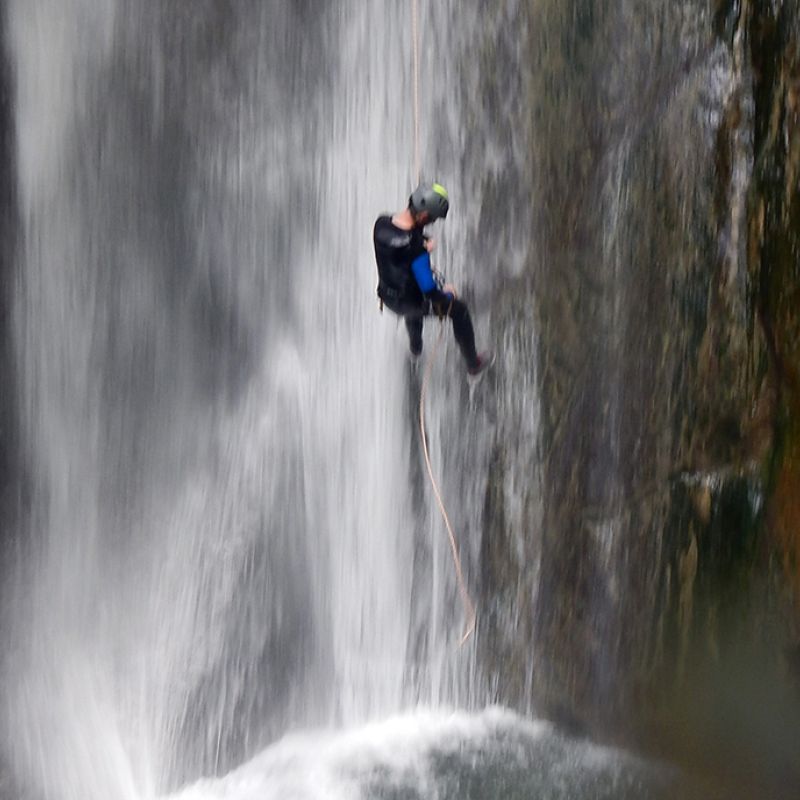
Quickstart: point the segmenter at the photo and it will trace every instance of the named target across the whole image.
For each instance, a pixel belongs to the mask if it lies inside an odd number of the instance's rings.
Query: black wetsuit
[[[448,292],[443,292],[433,275],[422,229],[403,230],[394,224],[390,215],[378,217],[374,227],[374,244],[379,280],[377,292],[386,307],[404,318],[408,332],[412,354],[419,354],[422,349],[423,318],[427,315],[448,316],[452,319],[455,338],[469,367],[473,367],[478,363],[472,321],[466,304]]]

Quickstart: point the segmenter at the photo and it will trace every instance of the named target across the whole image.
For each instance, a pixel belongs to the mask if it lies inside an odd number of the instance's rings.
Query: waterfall
[[[321,12],[304,4],[242,3],[237,5],[21,0],[9,8],[9,47],[15,64],[18,158],[23,234],[14,316],[24,448],[31,470],[31,507],[24,534],[26,545],[12,576],[13,649],[6,661],[13,761],[24,783],[56,797],[137,797],[228,768],[277,735],[304,726],[359,723],[399,711],[406,702],[454,702],[467,691],[472,655],[456,651],[460,613],[443,528],[419,493],[419,461],[403,331],[376,307],[370,233],[377,212],[401,207],[411,186],[410,27],[404,10],[391,3],[347,3]],[[458,121],[434,116],[452,105],[443,92],[456,77],[447,32],[456,10],[444,4],[422,15],[424,144],[429,153],[458,152]],[[463,378],[451,367],[439,373],[428,412],[431,444],[453,499],[480,481],[454,482],[457,464],[442,451],[458,435],[447,387]],[[473,226],[463,180],[449,227],[464,232]],[[455,187],[458,165],[453,155],[425,166]],[[468,520],[481,500],[465,498],[459,514],[469,557]],[[448,261],[461,262],[465,245],[443,233]],[[484,460],[480,444],[474,458],[479,477]]]

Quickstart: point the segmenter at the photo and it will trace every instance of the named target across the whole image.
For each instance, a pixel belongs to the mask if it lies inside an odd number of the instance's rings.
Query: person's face
[[[415,214],[415,222],[417,227],[421,228],[432,222],[430,215],[428,211],[423,211]]]

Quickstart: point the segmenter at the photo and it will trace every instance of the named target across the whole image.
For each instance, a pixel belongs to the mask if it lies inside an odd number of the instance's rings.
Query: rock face
[[[750,15],[750,43],[755,76],[755,102],[756,106],[754,183],[749,218],[749,260],[753,274],[758,277],[758,311],[769,354],[775,401],[773,419],[775,438],[771,456],[770,490],[768,527],[774,538],[793,607],[792,624],[793,656],[795,667],[799,667],[800,627],[800,448],[800,272],[797,265],[800,252],[800,17],[796,4],[756,3]]]
[[[687,756],[706,736],[717,742],[706,761],[712,771],[736,753],[758,754],[766,782],[779,775],[800,781],[800,765],[790,749],[800,725],[791,674],[796,678],[800,585],[800,403],[799,388],[800,309],[797,237],[800,233],[800,31],[796,4],[779,2],[589,3],[529,3],[524,26],[531,40],[527,127],[533,159],[535,253],[530,254],[527,277],[497,296],[494,314],[511,326],[523,303],[533,303],[538,338],[523,373],[536,376],[542,403],[537,481],[516,500],[523,509],[540,504],[541,520],[512,515],[500,490],[505,453],[514,452],[522,407],[512,399],[513,384],[499,386],[509,413],[498,434],[498,454],[487,494],[483,588],[490,621],[484,667],[500,698],[608,735],[633,737]],[[751,731],[741,736],[725,733],[731,725]]]

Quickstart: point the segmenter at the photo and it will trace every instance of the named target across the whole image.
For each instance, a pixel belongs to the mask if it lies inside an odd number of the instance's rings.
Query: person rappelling
[[[373,236],[379,280],[377,291],[381,304],[404,319],[409,338],[410,352],[415,359],[422,353],[424,318],[435,314],[441,319],[447,316],[452,320],[454,336],[466,362],[468,375],[476,377],[494,362],[492,351],[477,352],[473,326],[468,306],[459,298],[452,286],[444,284],[432,267],[430,256],[436,242],[425,233],[425,227],[439,219],[446,218],[449,208],[448,192],[439,183],[420,183],[412,193],[405,209],[392,215],[385,214],[378,217],[374,226]]]

